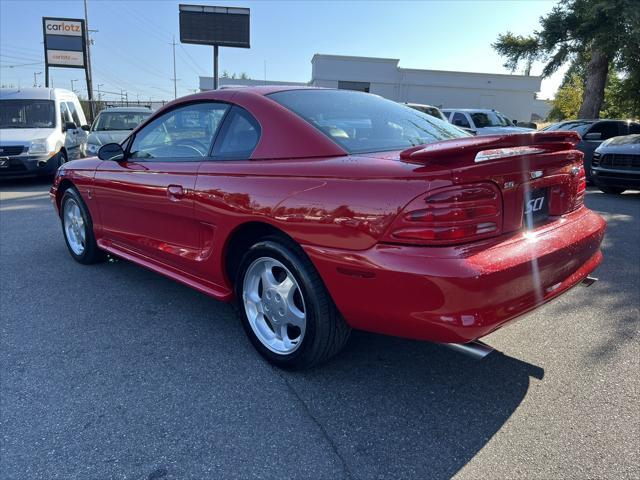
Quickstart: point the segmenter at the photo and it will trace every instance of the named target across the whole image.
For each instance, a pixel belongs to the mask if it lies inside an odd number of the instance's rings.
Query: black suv
[[[605,193],[619,194],[628,189],[640,189],[640,134],[611,138],[603,143],[593,154],[591,170],[591,177],[595,185]]]
[[[559,131],[568,130],[575,131],[581,136],[581,140],[576,148],[584,153],[584,166],[588,182],[592,181],[591,174],[591,165],[594,151],[600,146],[602,142],[613,137],[622,136],[632,134],[640,134],[640,123],[634,121],[601,119],[602,120],[574,120],[566,121],[550,125],[542,129],[546,131]]]

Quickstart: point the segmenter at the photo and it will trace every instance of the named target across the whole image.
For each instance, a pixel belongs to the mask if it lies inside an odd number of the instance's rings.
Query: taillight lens
[[[499,235],[502,227],[502,198],[498,189],[493,183],[481,183],[443,188],[419,197],[408,204],[392,225],[386,236],[384,241],[425,245],[444,245],[461,243]]]
[[[575,193],[573,199],[573,205],[571,210],[575,210],[580,207],[584,204],[584,199],[586,188],[586,178],[584,166],[580,164],[578,173],[574,176],[574,183]]]

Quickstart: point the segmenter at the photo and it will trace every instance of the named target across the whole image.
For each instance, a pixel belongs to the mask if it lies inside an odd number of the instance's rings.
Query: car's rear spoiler
[[[508,157],[539,153],[543,153],[575,149],[581,137],[575,132],[567,131],[559,132],[537,132],[531,133],[468,137],[438,142],[431,144],[412,147],[401,152],[399,157],[406,161],[411,161],[419,163],[436,162],[455,157],[473,158],[475,162],[479,162]]]

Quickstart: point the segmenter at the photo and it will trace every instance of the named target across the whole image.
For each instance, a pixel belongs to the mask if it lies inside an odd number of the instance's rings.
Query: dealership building
[[[311,80],[307,83],[279,81],[220,79],[220,85],[309,85],[313,86],[356,90],[373,93],[398,102],[420,103],[434,105],[443,108],[493,108],[518,121],[535,121],[545,117],[551,107],[546,101],[535,99],[535,94],[540,90],[541,77],[535,76],[511,75],[400,68],[398,59],[317,54],[311,59],[312,67]],[[213,89],[213,77],[200,77],[200,89],[204,91]]]

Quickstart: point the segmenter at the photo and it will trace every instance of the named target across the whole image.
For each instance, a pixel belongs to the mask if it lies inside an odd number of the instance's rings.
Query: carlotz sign
[[[45,53],[46,66],[80,68],[85,68],[86,62],[86,48],[84,30],[84,20],[80,19],[54,18],[43,17],[43,30]]]
[[[82,21],[67,21],[61,20],[45,19],[45,34],[65,35],[78,36],[82,36],[83,29],[82,26]]]

